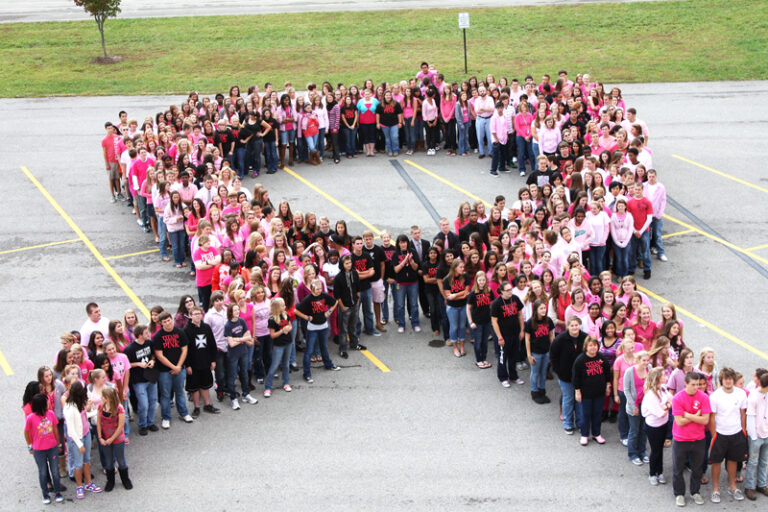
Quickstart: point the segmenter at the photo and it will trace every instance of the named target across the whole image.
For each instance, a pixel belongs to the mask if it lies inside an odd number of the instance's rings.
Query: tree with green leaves
[[[108,57],[106,50],[104,32],[104,25],[106,20],[111,17],[116,17],[121,11],[120,6],[121,0],[73,0],[78,7],[83,7],[85,11],[95,18],[101,37],[101,41],[104,57]]]

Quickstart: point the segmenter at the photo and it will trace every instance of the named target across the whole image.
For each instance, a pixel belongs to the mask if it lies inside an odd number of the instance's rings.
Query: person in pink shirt
[[[656,254],[658,259],[665,262],[668,260],[664,250],[662,234],[663,228],[663,216],[665,211],[667,200],[666,190],[663,184],[658,181],[657,171],[654,169],[648,169],[647,173],[648,181],[643,184],[643,195],[651,202],[653,209],[652,219],[650,227],[651,232],[650,249],[651,253]]]
[[[176,268],[186,267],[185,260],[186,231],[184,225],[184,206],[181,200],[180,193],[176,190],[170,193],[170,199],[163,212],[163,221],[166,227],[167,232],[171,242],[172,251]],[[161,239],[161,243],[165,243],[165,239]]]
[[[624,388],[624,373],[635,364],[635,345],[633,339],[624,339],[619,346],[621,352],[617,357],[613,366],[613,385],[612,387],[615,404],[619,404],[618,419],[618,428],[620,440],[625,447],[628,443],[629,427],[629,419],[626,410],[626,405],[627,401]]]
[[[475,122],[475,126],[480,159],[490,155],[492,148],[492,142],[490,124],[490,120],[494,113],[495,103],[492,97],[488,95],[486,87],[482,85],[477,88],[478,96],[471,104],[476,117]]]
[[[123,403],[123,407],[127,410],[128,406],[130,385],[130,362],[127,356],[117,350],[117,346],[112,340],[106,340],[103,346],[105,353],[110,363],[113,373],[113,382],[117,389],[119,403]],[[125,425],[125,436],[127,437],[130,432],[130,424]]]
[[[449,156],[456,156],[456,152],[458,148],[456,137],[456,118],[455,120],[457,99],[453,93],[451,87],[446,87],[442,89],[440,97],[440,115],[445,134],[445,144],[444,148]]]
[[[634,233],[632,238],[629,262],[628,273],[633,275],[638,259],[642,259],[643,263],[643,278],[648,280],[651,276],[650,237],[650,225],[653,219],[654,210],[651,202],[643,194],[643,185],[638,183],[631,186],[632,190],[632,197],[628,202],[628,211],[632,214],[634,222]]]
[[[498,177],[498,172],[509,172],[506,166],[502,153],[502,148],[507,144],[508,136],[506,121],[504,115],[504,103],[500,101],[495,104],[496,109],[491,118],[490,125],[490,129],[492,145],[492,163],[490,173],[492,177]]]
[[[616,271],[619,278],[626,276],[628,272],[630,245],[634,228],[634,220],[632,214],[627,211],[627,203],[625,199],[619,197],[614,204],[615,212],[611,217],[609,223],[609,230],[612,238],[614,253],[616,260]]]
[[[30,454],[32,454],[37,465],[39,484],[42,491],[44,504],[51,504],[48,485],[49,475],[51,475],[53,488],[56,503],[63,503],[61,488],[58,461],[58,446],[60,442],[58,425],[58,421],[53,410],[49,409],[47,396],[40,394],[35,394],[30,403],[31,413],[26,416],[24,434]]]
[[[529,106],[525,101],[520,103],[518,113],[515,117],[514,122],[518,154],[518,164],[521,177],[526,175],[526,158],[530,164],[531,172],[535,171],[536,169],[532,144],[532,138],[531,125],[533,121],[533,116],[529,111]]]
[[[123,146],[121,137],[117,134],[114,126],[110,121],[105,124],[106,135],[101,142],[103,157],[108,175],[110,195],[110,200],[113,204],[119,199],[123,198],[120,185],[120,172],[119,159]]]
[[[199,302],[204,310],[208,310],[212,287],[212,275],[214,267],[222,260],[219,251],[211,245],[210,239],[208,235],[202,235],[197,239],[198,247],[193,254],[193,260],[195,265],[196,277],[196,284],[198,291]]]
[[[589,246],[589,271],[591,275],[596,276],[603,272],[607,238],[610,232],[610,218],[603,208],[600,202],[594,200],[590,205],[590,209],[586,214],[586,221],[593,231],[593,238]]]
[[[673,431],[673,488],[677,506],[685,506],[685,490],[684,472],[686,461],[690,461],[691,473],[689,491],[695,502],[701,505],[704,501],[699,492],[701,484],[702,473],[706,447],[705,440],[705,430],[708,423],[711,411],[709,397],[698,389],[700,376],[694,372],[690,372],[685,375],[685,388],[674,396],[672,404],[672,412],[674,416]]]

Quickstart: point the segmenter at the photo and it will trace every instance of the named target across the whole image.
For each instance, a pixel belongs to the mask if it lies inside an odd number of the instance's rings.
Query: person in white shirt
[[[214,196],[218,194],[217,190],[213,187],[214,183],[213,175],[206,174],[203,180],[203,187],[196,192],[195,197],[199,199],[204,203],[207,210],[210,205],[212,201]]]
[[[88,318],[80,329],[81,339],[81,345],[87,349],[91,333],[95,331],[101,332],[106,337],[109,332],[109,319],[102,316],[99,305],[93,302],[92,302],[86,305],[86,311]]]
[[[756,500],[756,491],[768,496],[768,373],[762,373],[759,378],[759,387],[749,395],[746,414],[746,424],[749,447],[749,458],[746,469],[745,478],[745,494],[748,499]]]
[[[712,503],[719,503],[721,499],[719,489],[719,479],[723,460],[725,460],[729,483],[729,495],[736,500],[744,500],[744,495],[737,486],[736,480],[738,463],[746,459],[747,453],[747,440],[744,434],[746,430],[746,420],[747,398],[745,391],[734,386],[736,374],[731,368],[723,367],[719,374],[720,387],[710,395],[710,403],[712,411],[709,423],[709,429],[713,439],[709,459],[712,464],[712,480],[713,490],[711,498]]]
[[[636,124],[640,126],[642,131],[643,138],[646,145],[649,143],[649,139],[648,130],[646,123],[638,118],[637,117],[637,112],[635,108],[628,108],[627,111],[627,120],[632,124]]]
[[[644,192],[645,197],[653,204],[653,216],[650,228],[651,230],[651,252],[655,254],[660,261],[669,261],[664,251],[662,234],[663,226],[663,216],[666,208],[667,198],[665,187],[658,180],[657,171],[651,168],[647,168],[648,181],[643,184]]]

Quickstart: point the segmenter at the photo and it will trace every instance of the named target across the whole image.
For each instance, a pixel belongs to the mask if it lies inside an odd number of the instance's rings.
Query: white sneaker
[[[522,385],[525,383],[522,379],[519,378],[513,382],[515,382],[515,384]]]
[[[661,474],[657,476],[657,480],[659,484],[665,484],[667,483],[665,478],[663,474]]]
[[[659,256],[658,259],[663,262],[667,262],[668,260],[667,256],[664,254],[663,254]]]
[[[406,330],[402,327],[398,327],[398,333],[404,333],[405,331]]]
[[[501,382],[501,384],[504,388],[508,388],[511,387],[510,381],[509,380],[505,380]]]
[[[418,333],[421,332],[422,328],[421,330],[420,326],[416,326],[415,328],[414,326],[414,332]]]
[[[249,394],[248,394],[244,396],[244,400],[248,403],[250,404],[254,404],[258,403],[258,400],[253,397]]]
[[[233,410],[239,410],[240,408],[240,406],[238,401],[235,397],[235,399],[232,399],[231,404]]]
[[[184,416],[183,415],[182,420],[187,423],[192,423],[194,420],[191,415],[188,414]]]
[[[650,485],[655,486],[656,486],[660,483],[658,481],[658,477],[655,475],[650,475],[649,478]]]
[[[626,447],[627,445],[628,447],[628,439],[622,439],[621,442],[622,445]]]
[[[162,428],[165,429],[169,429],[170,427],[170,421],[168,420],[162,420],[161,425]]]
[[[658,253],[658,249],[655,247],[651,247],[650,250],[651,254],[656,255]]]

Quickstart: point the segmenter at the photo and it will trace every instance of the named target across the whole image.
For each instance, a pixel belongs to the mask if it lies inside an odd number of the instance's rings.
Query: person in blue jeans
[[[661,261],[668,261],[665,252],[663,242],[663,221],[664,209],[666,205],[666,193],[664,185],[658,182],[657,170],[653,169],[648,169],[647,174],[648,180],[644,187],[652,203],[659,203],[654,208],[653,217],[650,228],[651,231],[650,250],[656,254],[657,258]]]
[[[395,284],[393,285],[394,291],[394,314],[399,333],[404,333],[406,324],[405,314],[406,294],[410,305],[409,313],[411,324],[415,332],[420,332],[418,308],[418,281],[419,259],[415,249],[411,248],[407,235],[401,233],[396,240],[396,249],[392,257]]]
[[[650,239],[651,237],[650,226],[653,219],[653,208],[651,203],[643,194],[643,185],[638,183],[631,187],[632,198],[628,202],[628,210],[633,216],[635,228],[631,240],[631,247],[629,257],[629,262],[628,273],[633,274],[639,259],[643,264],[643,278],[648,280],[651,276]]]
[[[175,402],[178,414],[184,422],[190,423],[194,421],[187,409],[184,388],[186,374],[184,368],[189,342],[183,331],[174,326],[174,320],[170,312],[164,311],[157,316],[162,328],[153,336],[151,344],[156,360],[156,366],[159,371],[158,378],[162,420],[161,426],[165,429],[170,428],[171,412],[170,400],[172,390],[176,398]]]
[[[550,403],[550,399],[546,395],[546,374],[549,361],[549,350],[554,339],[554,324],[547,314],[547,303],[541,300],[536,300],[533,305],[531,318],[525,324],[525,345],[531,370],[531,397],[538,404]]]
[[[157,401],[157,383],[148,380],[148,374],[154,374],[155,360],[152,356],[152,351],[149,341],[149,331],[146,325],[139,324],[133,327],[134,341],[125,348],[123,353],[127,356],[131,366],[131,380],[133,391],[137,401],[137,421],[140,435],[146,435],[149,430],[157,432],[158,428],[154,423],[154,418]]]
[[[55,499],[57,503],[64,502],[61,493],[60,477],[58,463],[58,447],[60,443],[59,430],[57,426],[58,421],[53,410],[48,410],[48,399],[46,395],[38,393],[32,397],[30,404],[32,413],[26,417],[24,432],[29,451],[33,456],[38,469],[38,480],[42,492],[44,504],[51,504],[48,485],[50,473],[52,489],[55,493]]]
[[[640,406],[644,392],[644,385],[648,375],[649,355],[647,351],[641,351],[635,354],[636,365],[628,369],[624,375],[624,391],[626,398],[626,410],[629,421],[629,430],[627,447],[629,460],[636,465],[641,465],[650,461],[646,453],[646,434],[644,428],[644,419],[640,412]]]
[[[459,92],[458,100],[455,106],[455,116],[458,133],[458,154],[461,156],[469,155],[470,151],[469,144],[469,132],[471,124],[471,108],[468,102],[468,95],[466,91]]]
[[[376,112],[376,119],[377,127],[383,132],[385,139],[385,146],[388,156],[398,156],[399,152],[399,130],[403,125],[404,120],[402,107],[399,102],[395,101],[390,90],[386,90],[384,94],[383,102],[378,105]]]
[[[477,271],[475,278],[475,283],[467,298],[466,313],[467,320],[470,328],[476,360],[476,366],[482,369],[486,369],[492,366],[487,360],[487,353],[488,339],[492,332],[491,318],[490,313],[490,306],[495,296],[493,292],[488,285],[488,279],[484,271]]]
[[[270,305],[270,316],[268,320],[269,335],[273,343],[273,350],[271,364],[265,379],[265,384],[264,397],[271,397],[272,385],[274,376],[278,369],[282,369],[282,381],[284,391],[290,392],[292,389],[289,383],[290,377],[289,362],[291,355],[291,351],[292,341],[291,334],[293,327],[289,317],[285,310],[285,303],[283,299],[278,297],[273,300]]]
[[[555,337],[549,351],[552,370],[557,375],[562,394],[562,417],[563,427],[567,435],[573,435],[575,428],[575,418],[580,416],[580,404],[575,401],[575,389],[572,383],[572,374],[573,364],[578,356],[582,352],[586,335],[581,329],[582,320],[576,316],[572,316],[566,319],[567,330]]]
[[[250,384],[248,375],[249,363],[249,348],[254,345],[254,340],[245,322],[240,316],[240,307],[236,304],[230,304],[227,308],[227,322],[224,328],[224,333],[228,346],[227,364],[228,368],[228,385],[232,409],[236,411],[240,409],[237,393],[235,389],[235,380],[239,377],[243,398],[247,403],[254,404],[258,401],[250,395]]]
[[[601,434],[602,412],[606,394],[607,386],[611,378],[611,369],[609,363],[599,351],[600,344],[596,338],[589,336],[585,339],[583,348],[584,352],[576,358],[572,372],[572,381],[575,392],[575,401],[580,404],[580,444],[584,446],[588,445],[590,433],[598,444],[605,444],[605,440]]]
[[[297,317],[307,322],[306,347],[303,363],[303,374],[305,380],[310,384],[314,382],[311,375],[311,356],[318,344],[325,370],[337,371],[341,369],[334,364],[329,355],[327,345],[329,326],[328,320],[337,306],[337,300],[323,291],[323,282],[315,278],[310,284],[311,294],[304,298],[296,307],[295,313]]]

